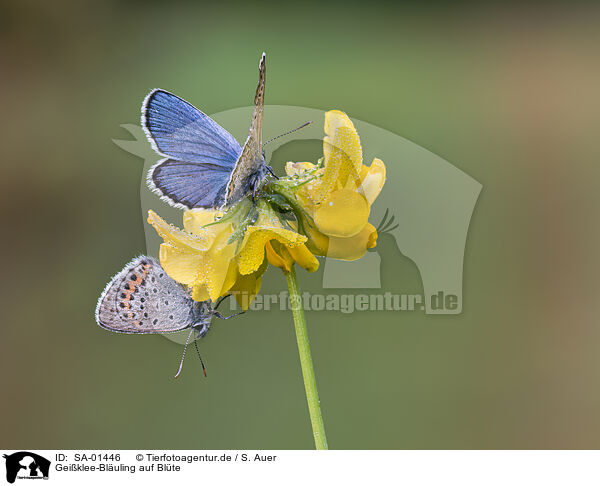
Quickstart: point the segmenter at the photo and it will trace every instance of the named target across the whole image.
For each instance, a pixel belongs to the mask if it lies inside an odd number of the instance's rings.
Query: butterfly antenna
[[[199,358],[202,366],[203,372],[205,377],[207,377],[206,369],[203,361],[200,354],[197,343],[197,340],[194,340],[194,344]]]
[[[179,368],[174,378],[178,378],[182,370],[184,360],[187,348],[191,337],[193,332],[193,328],[192,327],[189,334],[185,344],[180,363]]]
[[[277,136],[269,140],[263,144],[263,146],[277,139],[295,132],[311,124],[312,122],[313,121],[309,121],[294,129]]]

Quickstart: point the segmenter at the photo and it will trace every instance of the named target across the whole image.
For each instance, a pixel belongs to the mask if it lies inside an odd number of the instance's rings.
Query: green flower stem
[[[305,318],[301,303],[301,298],[294,266],[292,266],[291,271],[286,274],[287,282],[290,295],[296,335],[305,389],[316,449],[321,450],[328,449],[326,435],[320,405],[307,331]]]

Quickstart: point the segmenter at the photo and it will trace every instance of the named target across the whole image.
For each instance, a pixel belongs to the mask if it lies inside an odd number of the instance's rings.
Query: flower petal
[[[262,265],[259,267],[257,271],[247,275],[239,275],[231,289],[230,293],[234,295],[238,303],[244,311],[246,311],[256,295],[257,295],[261,288],[262,276],[268,267],[268,263],[265,258]]]
[[[359,259],[365,254],[368,249],[375,246],[377,238],[377,232],[374,226],[367,224],[361,232],[350,238],[344,238],[330,237],[327,253],[327,257],[350,261]]]
[[[317,270],[319,266],[319,262],[316,258],[308,249],[304,244],[294,247],[288,247],[283,245],[277,241],[273,240],[266,244],[266,253],[269,263],[281,269],[286,273],[290,272],[293,265],[296,263],[309,272],[313,272]]]
[[[209,228],[219,227],[219,225],[212,225],[205,229],[203,225],[214,223],[218,217],[221,217],[223,213],[219,211],[200,208],[195,208],[193,209],[184,211],[183,216],[183,224],[185,231],[202,237],[208,233]]]
[[[299,265],[310,273],[315,272],[319,266],[319,262],[315,256],[309,251],[305,244],[303,244],[295,247],[291,247],[286,249],[291,255],[294,261]]]
[[[197,285],[192,288],[192,299],[199,302],[202,302],[210,299],[210,295],[205,285],[201,284],[202,285]]]
[[[203,267],[205,263],[205,253],[201,252],[193,252],[179,249],[167,243],[160,244],[159,256],[161,265],[165,271],[171,278],[180,283],[191,286],[198,284],[199,276],[198,269]]]
[[[238,267],[241,274],[245,275],[253,272],[257,270],[263,262],[265,245],[271,240],[276,240],[291,247],[299,245],[303,243],[308,239],[304,236],[283,228],[263,228],[254,226],[250,226],[247,231],[244,240],[243,248],[239,256],[239,263]]]
[[[165,221],[153,211],[149,209],[147,222],[152,225],[164,241],[180,249],[186,249],[190,251],[200,251],[207,250],[211,244],[210,240],[197,235],[190,234],[170,224]]]
[[[308,238],[294,231],[290,230],[284,228],[273,210],[264,202],[258,204],[259,216],[255,224],[248,227],[246,231],[240,252],[238,256],[239,260],[238,268],[241,275],[247,275],[257,270],[263,262],[265,254],[265,245],[271,240],[276,240],[290,247],[297,246],[304,243]]]
[[[218,249],[215,251],[212,250],[208,252],[205,266],[200,270],[203,275],[203,279],[209,292],[210,298],[213,302],[226,293],[228,289],[224,289],[231,260],[235,257],[235,245],[232,244]]]
[[[345,238],[354,236],[360,232],[368,222],[370,207],[365,197],[357,192],[349,189],[341,189],[331,193],[325,201],[317,208],[314,219],[319,230],[326,235]]]
[[[327,256],[328,249],[329,243],[329,237],[320,232],[315,226],[312,226],[305,222],[304,226],[308,239],[306,243],[307,248],[315,255],[322,256]]]
[[[275,251],[271,242],[267,242],[265,247],[267,259],[268,259],[269,263],[278,268],[282,269],[286,273],[290,272],[293,264],[293,260],[287,251],[287,255],[280,251],[280,252]],[[273,242],[274,244],[279,242]]]
[[[325,118],[325,130],[326,136],[323,143],[324,161],[324,172],[321,182],[321,188],[318,201],[325,199],[330,192],[336,189],[338,184],[345,186],[348,178],[358,179],[362,163],[362,150],[359,137],[352,123],[345,113],[337,110],[333,110],[326,113]]]
[[[375,157],[370,167],[362,166],[360,181],[360,186],[357,191],[364,195],[371,206],[381,191],[386,180],[386,168],[384,162]]]

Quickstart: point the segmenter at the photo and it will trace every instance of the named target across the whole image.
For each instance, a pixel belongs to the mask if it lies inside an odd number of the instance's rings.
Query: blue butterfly
[[[156,152],[165,157],[152,167],[148,174],[147,181],[149,187],[168,203],[181,209],[202,208],[220,208],[232,205],[251,193],[255,194],[264,178],[272,171],[265,161],[262,140],[262,121],[264,104],[266,56],[263,52],[259,65],[259,80],[254,101],[254,108],[248,138],[242,148],[232,135],[205,114],[184,100],[164,90],[156,89],[150,92],[143,102],[141,122],[149,141]]]

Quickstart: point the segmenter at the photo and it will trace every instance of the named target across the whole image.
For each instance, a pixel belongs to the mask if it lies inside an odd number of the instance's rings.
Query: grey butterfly
[[[97,323],[105,329],[115,332],[134,334],[151,334],[181,331],[190,328],[190,333],[188,337],[177,376],[181,370],[185,351],[193,333],[200,339],[208,332],[213,316],[225,319],[233,316],[225,317],[215,310],[220,301],[213,307],[210,301],[196,302],[189,295],[184,286],[170,278],[155,259],[147,256],[140,256],[135,258],[113,277],[100,296],[95,313]]]

